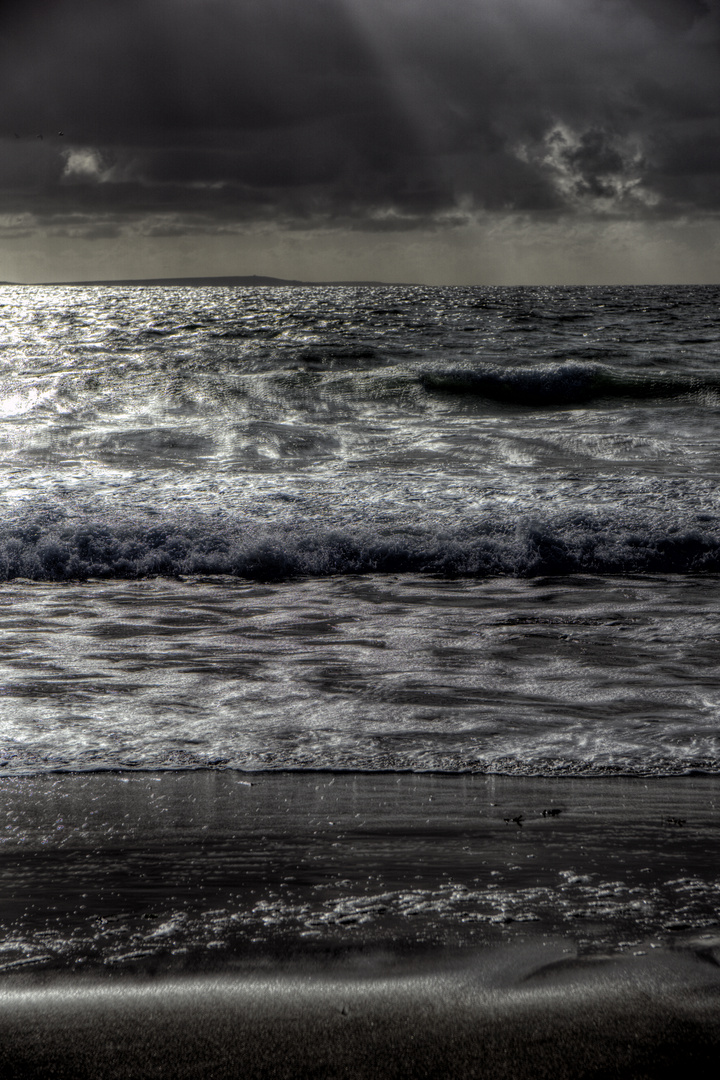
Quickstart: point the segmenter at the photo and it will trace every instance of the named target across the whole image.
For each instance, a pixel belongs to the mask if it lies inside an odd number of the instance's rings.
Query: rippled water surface
[[[450,580],[403,575],[373,575],[259,585],[226,578],[52,585],[13,582],[0,589],[3,739],[2,760],[6,772],[26,774],[42,769],[233,767],[248,770],[295,768],[494,772],[516,774],[670,774],[690,771],[719,772],[720,640],[720,583],[716,577],[664,577]]]
[[[6,287],[0,290],[0,614],[0,751],[6,772],[119,767],[347,768],[565,774],[718,772],[718,665],[720,401],[718,291],[717,287],[564,289]]]

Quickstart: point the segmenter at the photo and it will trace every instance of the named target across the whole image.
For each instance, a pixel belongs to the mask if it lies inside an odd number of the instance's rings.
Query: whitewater
[[[720,772],[720,673],[716,659],[720,594],[720,393],[718,287],[497,288],[351,287],[15,287],[0,289],[0,764],[8,777],[109,769],[350,770],[582,776],[659,776]]]

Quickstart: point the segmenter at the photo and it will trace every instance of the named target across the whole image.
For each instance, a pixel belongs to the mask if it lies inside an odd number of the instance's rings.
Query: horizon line
[[[718,287],[720,281],[676,282],[569,282],[459,283],[445,283],[430,285],[424,282],[388,281],[361,279],[321,280],[317,281],[280,278],[267,275],[187,275],[143,278],[84,279],[28,282],[1,280],[0,287],[64,287],[171,286],[200,287],[208,285],[247,287],[260,286],[283,287],[390,287],[415,288],[615,288]]]

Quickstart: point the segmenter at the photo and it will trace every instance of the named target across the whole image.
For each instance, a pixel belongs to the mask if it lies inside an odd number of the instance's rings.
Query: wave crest
[[[487,365],[464,369],[431,370],[421,373],[420,380],[425,390],[482,397],[511,404],[527,406],[558,406],[580,404],[606,397],[636,399],[681,396],[688,393],[717,392],[720,385],[688,377],[635,372],[621,372],[597,363],[569,362],[528,367]]]
[[[168,520],[162,524],[125,523],[91,520],[73,526],[30,524],[0,527],[0,580],[27,579],[39,581],[86,580],[90,578],[130,579],[157,576],[230,575],[258,581],[364,573],[408,573],[474,577],[644,573],[720,573],[720,518],[703,514],[685,517],[595,516],[586,515],[561,518],[487,518],[452,530],[429,526],[412,530],[320,528],[311,521],[274,527],[255,523]]]

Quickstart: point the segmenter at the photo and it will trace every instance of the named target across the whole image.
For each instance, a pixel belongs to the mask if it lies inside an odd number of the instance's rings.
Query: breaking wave
[[[720,573],[720,518],[712,515],[581,515],[557,517],[488,518],[450,529],[430,525],[413,529],[324,527],[309,521],[273,526],[251,522],[169,519],[162,524],[128,523],[94,520],[72,524],[14,524],[0,527],[0,580],[62,581],[101,578],[132,579],[155,576],[228,575],[264,581],[345,574],[406,573],[480,577],[644,573]]]
[[[602,364],[567,362],[529,367],[485,365],[466,369],[429,370],[422,373],[419,380],[427,391],[482,397],[511,404],[527,406],[561,406],[585,403],[596,399],[609,398],[644,399],[677,397],[692,393],[717,393],[720,389],[718,381],[663,374],[620,372]]]

